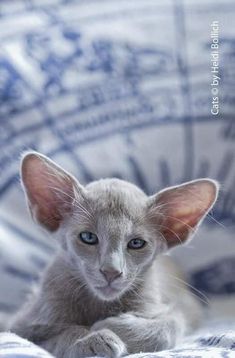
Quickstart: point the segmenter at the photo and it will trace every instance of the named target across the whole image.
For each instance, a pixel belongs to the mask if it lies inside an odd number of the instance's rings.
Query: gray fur
[[[217,186],[215,182],[206,179],[192,182],[163,192],[149,198],[138,188],[132,184],[116,179],[103,179],[83,187],[71,176],[45,157],[36,153],[27,153],[23,160],[22,179],[33,218],[51,231],[60,244],[60,250],[43,276],[39,289],[17,316],[11,326],[11,330],[45,348],[59,358],[99,356],[116,357],[141,351],[157,351],[172,347],[187,333],[193,330],[200,321],[202,311],[199,303],[185,286],[177,269],[166,254],[168,246],[168,236],[163,235],[162,215],[170,214],[164,210],[170,202],[163,205],[162,201],[166,195],[167,201],[177,191],[176,199],[180,201],[185,189],[189,193],[194,190],[196,206],[200,204],[203,209],[193,229],[213,205],[217,195]],[[86,245],[77,238],[80,231],[92,231],[99,237],[99,244],[95,246]],[[127,241],[136,237],[144,238],[148,243],[142,250],[127,250]],[[100,268],[122,272],[109,286]],[[210,194],[206,200],[200,195],[200,186]],[[181,227],[176,236],[180,241],[186,239]],[[52,215],[45,221],[49,211]],[[102,290],[97,287],[108,286]],[[49,194],[46,185],[51,189]],[[37,186],[32,182],[37,180]]]

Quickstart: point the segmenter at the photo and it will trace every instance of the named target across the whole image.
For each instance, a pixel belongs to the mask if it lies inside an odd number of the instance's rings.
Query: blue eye
[[[81,232],[79,235],[80,240],[84,243],[87,244],[91,245],[95,245],[98,244],[98,237],[94,234],[90,232]]]
[[[137,239],[133,239],[129,241],[127,247],[130,249],[139,249],[143,248],[146,244],[146,241],[145,240],[136,238]]]

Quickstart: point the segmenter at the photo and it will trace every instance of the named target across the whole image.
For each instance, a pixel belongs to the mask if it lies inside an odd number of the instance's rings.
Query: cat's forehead
[[[97,211],[102,211],[115,216],[125,215],[128,216],[134,216],[141,212],[146,202],[147,197],[144,192],[137,187],[135,185],[125,181],[117,179],[103,179],[98,181],[97,181],[90,184],[86,187],[89,200],[92,202],[93,208]]]

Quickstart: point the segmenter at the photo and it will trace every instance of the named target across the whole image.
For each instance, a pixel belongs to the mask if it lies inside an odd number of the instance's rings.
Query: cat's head
[[[82,186],[75,178],[53,162],[48,158],[35,152],[30,152],[25,154],[22,161],[22,180],[31,213],[35,221],[46,228],[50,232],[55,232],[67,257],[70,261],[74,276],[77,273],[83,277],[86,284],[93,293],[102,300],[115,300],[128,290],[135,287],[143,277],[143,273],[151,264],[157,255],[176,245],[183,243],[188,239],[212,207],[217,197],[218,185],[215,181],[207,179],[200,179],[163,190],[149,197],[141,190],[133,184],[117,179],[103,179],[93,182],[86,186]]]

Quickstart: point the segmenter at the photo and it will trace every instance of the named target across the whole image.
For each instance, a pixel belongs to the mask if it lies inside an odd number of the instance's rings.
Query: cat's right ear
[[[169,248],[184,242],[190,238],[192,233],[194,233],[199,225],[214,205],[218,195],[219,186],[217,182],[207,178],[195,180],[173,187],[167,188],[150,197],[149,202],[149,216],[154,226],[158,228],[158,232],[162,235]]]
[[[33,219],[50,231],[56,231],[65,217],[71,212],[73,203],[76,195],[84,195],[84,189],[77,181],[74,177],[65,171],[51,160],[45,156],[36,152],[28,152],[23,155],[21,167],[21,178],[23,186],[25,190],[29,208]]]

